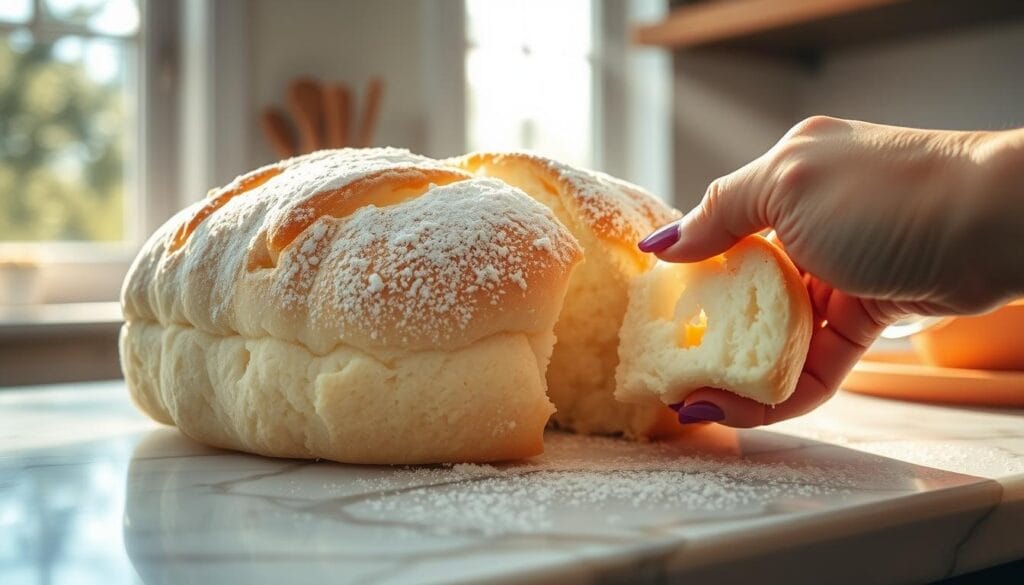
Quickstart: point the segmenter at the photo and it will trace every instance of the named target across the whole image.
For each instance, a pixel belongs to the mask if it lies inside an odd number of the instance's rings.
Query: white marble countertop
[[[0,583],[225,583],[632,582],[667,582],[693,579],[847,583],[929,581],[1024,557],[1024,410],[972,409],[902,403],[842,393],[818,412],[768,429],[741,431],[705,425],[675,443],[646,445],[549,433],[545,456],[513,465],[416,468],[357,467],[324,462],[277,460],[208,449],[142,417],[129,402],[120,381],[19,389],[0,389]]]

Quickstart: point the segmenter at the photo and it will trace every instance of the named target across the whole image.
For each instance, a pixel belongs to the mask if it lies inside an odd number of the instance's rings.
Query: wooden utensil
[[[357,146],[364,147],[370,146],[372,142],[377,118],[380,110],[384,89],[384,81],[380,78],[376,77],[371,79],[366,89],[365,100],[356,143]]]
[[[277,155],[282,158],[289,158],[296,154],[295,138],[283,112],[279,108],[267,107],[262,111],[261,122],[263,131],[269,143]]]
[[[319,82],[309,77],[302,77],[292,81],[288,89],[288,103],[299,130],[301,152],[306,153],[311,152],[323,147],[324,143],[322,135],[323,113],[323,89]]]
[[[326,146],[333,148],[341,148],[347,146],[349,141],[350,105],[350,94],[348,88],[343,84],[335,84],[337,85],[324,87],[323,95],[324,101],[324,119],[326,138]]]

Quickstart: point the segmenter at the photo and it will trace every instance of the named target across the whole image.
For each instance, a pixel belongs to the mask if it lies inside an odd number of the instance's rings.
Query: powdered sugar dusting
[[[646,235],[652,230],[674,219],[677,214],[667,206],[638,186],[598,171],[579,169],[553,160],[545,159],[548,165],[556,171],[560,177],[574,188],[581,214],[592,225],[599,225],[609,236],[622,240],[633,242]]]
[[[158,316],[163,322],[179,320],[178,313],[183,313],[186,320],[200,327],[220,333],[234,330],[230,312],[236,287],[252,250],[266,244],[259,241],[261,230],[272,223],[296,203],[323,191],[338,188],[373,173],[402,168],[435,169],[447,168],[438,161],[411,153],[405,149],[376,148],[327,150],[285,160],[270,166],[280,168],[282,172],[260,185],[233,198],[202,222],[179,250],[163,255],[156,276],[159,285],[174,291],[174,306],[157,308]],[[322,225],[316,231],[307,230],[304,241],[293,258],[286,259],[282,274],[294,276],[317,265],[321,258],[311,253],[309,247],[324,239],[330,226]],[[168,226],[156,233],[142,255],[164,250],[174,227]],[[271,167],[263,167],[236,179],[223,188],[214,190],[212,195],[231,188],[248,176],[261,173]],[[206,203],[200,200],[173,220],[176,225]],[[302,283],[287,292],[297,299],[304,285],[308,290],[309,283]]]
[[[273,291],[280,301],[283,308],[291,308],[304,304],[314,283],[314,275],[318,273],[337,230],[337,226],[328,216],[319,219],[308,229],[297,237],[291,247],[292,252],[282,254],[278,261],[278,276],[274,281]],[[368,277],[364,284],[368,292],[373,286]]]
[[[482,305],[499,305],[507,296],[528,294],[531,279],[553,270],[566,270],[578,253],[577,244],[546,208],[498,180],[472,179],[430,189],[418,198],[388,207],[365,206],[344,219],[330,219],[337,231],[328,249],[323,250],[321,262],[331,267],[330,278],[317,280],[307,299],[310,319],[323,325],[370,332],[370,338],[385,343],[404,343],[414,338],[441,341],[466,328]],[[545,238],[553,244],[538,253],[532,242]]]
[[[452,160],[452,164],[475,169],[475,157],[493,158],[498,161],[507,158],[527,159],[550,170],[561,183],[562,204],[575,209],[581,220],[601,236],[631,245],[657,228],[679,217],[679,213],[640,187],[602,172],[579,168],[527,151],[502,153],[479,153]],[[544,241],[539,241],[534,244],[543,248]],[[476,169],[477,174],[484,174],[486,170]]]
[[[382,278],[376,273],[372,273],[368,278],[369,284],[366,290],[371,294],[375,294],[380,291],[384,289],[384,284]]]
[[[285,168],[285,172],[274,178],[275,184],[272,191],[286,197],[290,202],[301,201],[321,192],[342,187],[368,175],[384,171],[410,168],[427,169],[447,169],[440,161],[414,154],[405,149],[387,148],[367,149],[353,149],[325,150],[287,160],[281,163]]]
[[[377,207],[368,203],[347,217],[307,217],[312,223],[275,258],[267,309],[305,316],[311,330],[327,330],[343,335],[352,330],[384,343],[400,344],[411,339],[440,341],[469,326],[481,305],[500,306],[508,295],[530,295],[530,284],[536,276],[565,273],[581,253],[574,239],[547,209],[516,189],[496,180],[469,179],[444,186],[431,185],[424,194],[396,205]],[[163,254],[158,272],[176,305],[156,310],[161,321],[184,321],[221,334],[247,327],[233,313],[235,293],[254,255],[267,248],[267,230],[286,217],[297,220],[297,204],[323,192],[338,189],[370,175],[386,178],[391,171],[420,170],[454,170],[444,163],[394,148],[325,150],[277,163],[281,173],[251,190],[236,196],[202,222],[180,250]],[[147,245],[151,251],[163,252],[158,243],[167,239],[168,230],[161,230],[156,244]],[[382,331],[399,332],[401,339],[384,339]],[[538,249],[536,241],[549,242]],[[262,320],[253,330],[267,325]]]

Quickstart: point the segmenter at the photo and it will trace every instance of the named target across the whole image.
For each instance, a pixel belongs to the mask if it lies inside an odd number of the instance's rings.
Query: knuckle
[[[819,134],[836,128],[843,123],[841,120],[829,116],[819,115],[815,115],[804,119],[792,127],[788,134],[791,136],[814,136]]]
[[[808,152],[810,139],[802,138],[786,137],[778,144],[773,149],[767,160],[768,165],[771,170],[777,174],[781,174],[785,170],[796,162],[804,160],[813,154]]]
[[[710,183],[701,202],[701,209],[702,213],[708,216],[714,216],[721,208],[723,204],[723,200],[726,196],[727,188],[727,181],[725,177],[719,177]]]
[[[827,116],[815,115],[800,121],[787,132],[772,149],[770,159],[777,165],[802,156],[811,151],[814,146],[820,144],[827,139],[829,135],[841,130],[850,128],[850,123],[844,120]]]
[[[725,190],[725,184],[726,182],[724,177],[719,177],[710,183],[704,195],[704,202],[705,206],[714,205],[718,204]]]
[[[783,195],[806,192],[809,186],[815,179],[817,172],[814,164],[804,159],[800,159],[783,164],[778,172],[778,176],[776,184],[777,192]]]

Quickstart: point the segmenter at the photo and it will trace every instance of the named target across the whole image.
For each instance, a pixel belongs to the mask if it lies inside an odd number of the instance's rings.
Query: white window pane
[[[31,19],[33,10],[32,0],[2,0],[0,3],[0,22],[11,23],[26,23]]]
[[[473,150],[507,150],[528,147],[523,135],[524,121],[532,108],[530,91],[524,91],[514,83],[510,83],[509,79],[519,79],[523,72],[523,59],[505,53],[489,54],[485,51],[473,50],[467,55],[468,113],[469,147]]]
[[[538,53],[551,53],[566,56],[584,56],[590,54],[592,46],[592,25],[591,4],[590,0],[570,0],[555,2],[538,2],[537,13],[544,15],[527,28],[531,48]]]
[[[85,25],[95,32],[112,35],[133,35],[138,31],[140,19],[137,0],[45,0],[46,13],[49,18],[62,22]]]
[[[492,0],[466,0],[467,26],[467,41],[473,47],[503,48],[513,51],[519,51],[525,48],[529,51],[570,55],[587,55],[591,52],[592,30],[591,0],[562,0],[555,2],[548,0],[513,0],[496,2]]]
[[[591,5],[588,0],[575,0],[554,3],[531,0],[516,2],[490,2],[486,0],[466,0],[467,32],[470,47],[466,56],[467,94],[467,142],[471,150],[494,150],[527,149],[583,166],[592,165],[593,73],[589,57],[592,44]]]
[[[133,46],[107,39],[64,36],[51,44],[14,42],[8,35],[0,37],[0,241],[115,241],[124,240],[126,185],[134,160],[132,133],[135,101]]]
[[[519,2],[492,2],[485,0],[467,0],[465,4],[466,8],[466,19],[467,39],[472,46],[479,46],[485,43],[490,47],[500,46],[512,49],[516,49],[523,42],[522,30],[525,26],[525,16]]]
[[[537,59],[539,63],[533,69],[539,87],[558,88],[554,91],[545,92],[541,101],[535,109],[533,118],[536,124],[536,149],[558,159],[586,166],[592,166],[591,103],[592,74],[590,63],[583,60]]]

